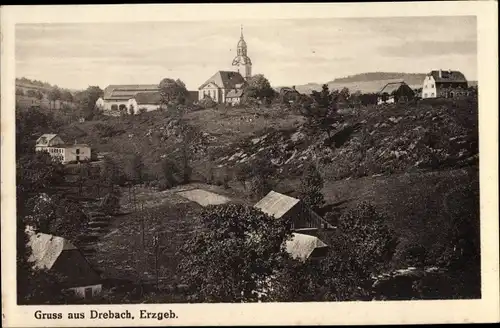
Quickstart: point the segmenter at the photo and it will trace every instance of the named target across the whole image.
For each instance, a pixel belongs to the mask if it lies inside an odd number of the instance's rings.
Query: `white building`
[[[434,70],[427,74],[424,80],[422,90],[422,99],[431,98],[453,98],[463,96],[468,94],[468,82],[464,75],[460,71],[444,70]]]
[[[96,107],[97,107],[105,112],[109,112],[120,113],[120,111],[129,111],[129,101],[135,97],[139,93],[152,92],[154,93],[159,92],[159,88],[158,84],[151,84],[149,85],[110,85],[104,89],[103,97],[99,98],[96,102]]]
[[[43,134],[36,142],[35,151],[45,151],[49,153],[52,158],[64,164],[73,162],[91,161],[91,148],[86,144],[78,144],[75,140],[75,144],[67,144],[56,134]]]
[[[240,73],[232,71],[219,71],[216,73],[203,84],[199,88],[198,99],[200,100],[206,97],[209,97],[217,103],[226,103],[226,97],[231,91],[235,91],[242,90],[245,81],[243,77]]]

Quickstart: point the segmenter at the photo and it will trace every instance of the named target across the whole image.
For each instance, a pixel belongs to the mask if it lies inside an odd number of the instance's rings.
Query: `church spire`
[[[240,38],[243,39],[243,25],[241,25],[240,28]]]
[[[247,54],[247,45],[244,39],[243,34],[243,25],[240,25],[240,39],[237,45],[236,57],[233,60],[232,66],[238,66],[238,70],[239,72],[240,68],[244,68],[244,73],[243,75],[245,79],[248,79],[251,75],[251,69],[252,63],[250,59]]]

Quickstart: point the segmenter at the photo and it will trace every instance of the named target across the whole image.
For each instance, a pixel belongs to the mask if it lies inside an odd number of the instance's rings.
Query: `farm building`
[[[334,227],[320,216],[313,211],[307,206],[303,204],[300,200],[271,190],[267,195],[258,202],[254,207],[271,216],[278,218],[290,218],[291,222],[291,229],[296,232],[303,232],[314,231],[320,229],[330,229]]]
[[[33,265],[33,269],[46,270],[50,273],[56,274],[61,290],[72,291],[78,297],[86,299],[91,298],[100,294],[102,289],[102,285],[100,276],[91,266],[80,251],[71,242],[64,238],[43,233],[35,233],[29,230],[30,237],[28,243],[32,251],[29,260]]]
[[[399,82],[392,82],[388,83],[382,88],[378,94],[377,99],[377,104],[394,103],[406,102],[412,100],[415,96],[413,89],[408,86],[403,80]]]
[[[290,256],[303,262],[309,259],[317,259],[325,257],[328,250],[328,245],[315,236],[297,233],[292,233],[292,239],[286,242],[286,249]]]
[[[454,98],[468,95],[468,83],[464,75],[460,71],[444,70],[432,70],[424,79],[422,91],[422,99],[431,98]]]
[[[44,134],[36,140],[35,151],[44,151],[48,152],[53,159],[57,160],[63,164],[66,164],[72,162],[91,161],[91,148],[86,144],[78,144],[75,140],[75,144],[67,144],[56,134]]]
[[[300,94],[296,89],[294,85],[292,88],[288,87],[283,87],[279,89],[279,96],[282,103],[292,103],[298,100],[300,96]]]
[[[105,112],[117,112],[127,110],[129,105],[129,100],[135,97],[138,93],[151,92],[155,93],[159,91],[158,84],[151,84],[149,85],[110,85],[104,89],[104,93],[102,98],[99,98],[96,102],[96,106]]]
[[[139,92],[136,94],[128,101],[127,108],[129,112],[133,111],[134,115],[142,112],[147,112],[157,110],[160,108],[162,101],[162,97],[159,91],[155,92]]]
[[[233,89],[228,92],[226,96],[226,103],[232,105],[238,105],[241,103],[241,99],[243,95],[243,90],[241,89],[236,89],[238,90]]]
[[[201,100],[207,96],[211,97],[216,103],[226,103],[226,98],[228,94],[236,93],[243,88],[245,81],[243,77],[240,73],[232,71],[219,71],[215,73],[215,74],[199,87],[198,99]]]

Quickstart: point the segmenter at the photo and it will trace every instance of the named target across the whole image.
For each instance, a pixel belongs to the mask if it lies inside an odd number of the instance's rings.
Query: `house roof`
[[[36,142],[37,145],[48,145],[51,140],[57,136],[57,134],[44,134],[38,138]]]
[[[299,199],[294,198],[274,191],[270,191],[267,195],[258,202],[254,207],[259,209],[263,212],[271,216],[278,218],[280,218],[294,207],[298,202],[299,204]]]
[[[467,83],[467,79],[465,77],[462,73],[458,71],[446,70],[433,70],[428,75],[432,76],[434,79],[436,83]],[[441,71],[441,77],[438,75],[440,75],[440,71]]]
[[[399,81],[397,82],[392,82],[388,83],[383,87],[379,93],[380,94],[385,94],[383,93],[392,94],[398,90],[401,86],[405,85],[407,84],[403,81]]]
[[[56,261],[63,251],[68,250],[77,249],[74,245],[66,239],[64,238],[43,233],[38,233],[36,234],[31,234],[29,241],[29,246],[31,246],[32,252],[29,261],[33,263],[35,268],[40,269],[51,269]]]
[[[241,89],[232,89],[226,94],[226,98],[238,98],[242,96],[243,94],[243,90]]]
[[[159,91],[158,84],[145,84],[143,85],[110,85],[104,89],[104,94],[102,98],[105,100],[127,100],[133,98],[138,92]]]
[[[71,242],[64,238],[43,233],[39,233],[27,232],[30,234],[29,245],[32,251],[29,259],[35,269],[44,270],[55,273],[59,284],[63,288],[79,287],[100,284],[100,277],[83,255]]]
[[[154,91],[150,92],[138,92],[134,97],[138,105],[144,104],[148,104],[159,105],[162,101],[162,97],[159,91]]]
[[[243,76],[239,72],[231,71],[219,71],[215,73],[215,74],[199,87],[199,91],[208,84],[212,83],[216,84],[219,88],[228,89],[236,89],[236,85],[245,83]]]
[[[292,239],[286,242],[286,249],[289,254],[294,258],[304,261],[308,259],[315,250],[319,248],[326,248],[329,246],[318,238],[314,236],[304,234],[296,233],[292,233]]]

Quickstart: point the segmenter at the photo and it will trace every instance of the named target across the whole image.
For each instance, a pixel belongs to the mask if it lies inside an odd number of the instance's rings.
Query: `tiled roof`
[[[162,102],[162,98],[160,92],[156,91],[152,91],[154,92],[141,92],[137,93],[134,97],[138,105],[145,104],[149,104],[158,105]]]
[[[237,84],[244,84],[245,80],[239,72],[231,71],[218,71],[210,78],[203,84],[198,88],[201,89],[207,85],[207,84],[212,83],[216,84],[219,88],[228,89],[235,89]]]
[[[110,85],[105,88],[103,98],[105,100],[127,100],[133,98],[137,93],[141,92],[145,92],[158,91],[158,84],[150,84],[148,85]]]
[[[285,195],[272,191],[270,191],[267,195],[258,202],[254,207],[259,209],[263,212],[271,216],[278,218],[280,218],[294,207],[299,201],[298,199]]]
[[[458,71],[446,70],[441,70],[441,78],[440,75],[440,70],[433,70],[427,75],[431,75],[434,79],[436,83],[448,83],[452,82],[459,83],[465,83],[468,81],[462,73]]]
[[[40,269],[51,269],[59,256],[65,250],[77,249],[71,242],[61,237],[51,235],[43,233],[37,233],[30,236],[29,242],[29,246],[31,246],[32,252],[29,261],[33,263],[35,268]]]

